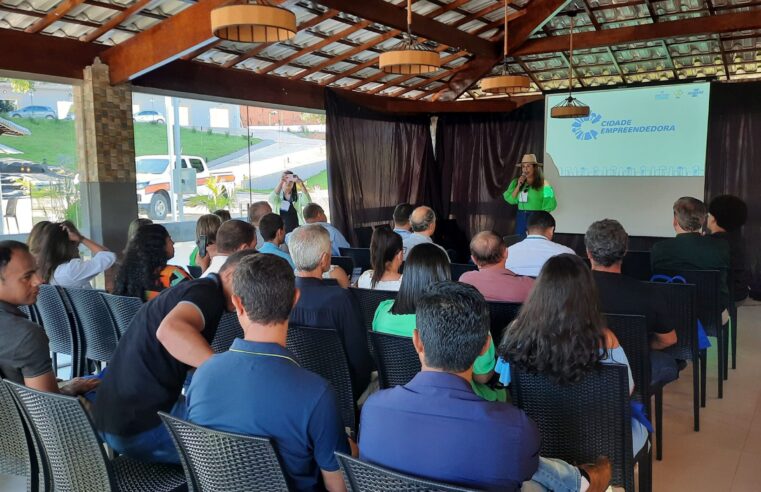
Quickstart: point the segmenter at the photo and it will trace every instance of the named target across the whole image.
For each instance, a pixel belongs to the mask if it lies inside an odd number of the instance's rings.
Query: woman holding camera
[[[283,218],[286,234],[292,231],[300,225],[304,223],[302,209],[311,202],[311,198],[303,181],[291,171],[287,170],[283,174],[280,181],[269,197],[269,201],[272,206],[273,212],[280,215]],[[300,184],[301,190],[301,195],[298,188]]]
[[[515,234],[520,235],[525,235],[528,216],[530,212],[539,210],[549,212],[555,210],[557,204],[553,189],[544,178],[542,170],[543,164],[538,162],[534,154],[526,154],[516,166],[520,174],[512,180],[508,188],[503,195],[506,202],[512,205],[518,205]]]

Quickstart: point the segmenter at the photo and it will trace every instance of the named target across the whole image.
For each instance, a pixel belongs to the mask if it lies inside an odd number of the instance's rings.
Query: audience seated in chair
[[[500,358],[498,368],[503,384],[509,384],[509,364],[515,364],[522,370],[544,374],[559,384],[568,384],[578,381],[600,364],[614,363],[629,366],[627,357],[614,334],[607,328],[600,306],[599,295],[590,270],[579,256],[568,254],[551,257],[543,267],[530,296],[514,322],[509,325],[498,350]],[[632,436],[633,452],[634,456],[647,444],[648,430],[639,420],[632,418]],[[634,389],[633,378],[629,369],[630,395]]]
[[[526,238],[508,248],[508,256],[504,267],[519,275],[537,277],[543,265],[549,258],[563,253],[574,254],[573,250],[565,246],[552,241],[556,225],[555,219],[549,212],[541,211],[534,211],[529,214],[527,221],[527,234]]]
[[[330,236],[322,225],[311,224],[294,229],[290,239],[290,251],[296,267],[296,285],[302,294],[291,315],[291,322],[300,325],[319,328],[335,329],[342,341],[346,353],[351,375],[355,402],[369,385],[372,361],[369,353],[366,334],[360,309],[354,296],[331,279],[324,279],[323,275],[330,268],[331,256]]]
[[[219,274],[185,282],[166,290],[138,311],[120,341],[103,377],[94,407],[95,424],[106,443],[119,453],[140,460],[156,462],[179,463],[179,459],[169,434],[162,425],[156,412],[161,411],[185,419],[185,402],[181,392],[189,371],[198,367],[214,354],[210,345],[223,313],[234,309],[231,301],[233,272],[243,258],[257,252],[252,249],[237,252],[228,257]]]
[[[435,244],[422,244],[413,248],[405,265],[405,273],[396,298],[380,302],[376,310],[372,324],[373,331],[400,336],[412,337],[417,322],[416,317],[417,302],[430,284],[451,279],[451,269],[449,260],[445,252]],[[495,348],[490,338],[488,350],[475,360],[474,373],[472,380],[473,390],[484,399],[491,401],[503,401],[507,398],[504,390],[495,390],[487,385],[494,373],[495,361]]]
[[[258,250],[263,253],[270,254],[281,257],[288,262],[292,269],[296,269],[291,257],[288,253],[284,252],[280,247],[284,244],[285,234],[284,222],[281,215],[270,213],[260,218],[258,226],[257,234],[261,236],[264,242],[258,245]]]
[[[477,271],[465,272],[458,281],[472,285],[478,289],[487,301],[512,302],[523,303],[528,296],[534,282],[533,278],[518,275],[504,267],[508,256],[508,251],[502,239],[492,231],[484,231],[475,235],[470,243],[471,260],[479,267]]]
[[[273,213],[271,205],[266,201],[260,201],[250,204],[248,211],[248,222],[255,226],[257,231],[257,249],[261,248],[265,241],[260,230],[260,220],[266,215]]]
[[[434,245],[432,237],[436,229],[437,220],[435,212],[429,207],[426,206],[416,207],[410,216],[410,221],[412,234],[403,238],[404,256],[405,262],[410,252],[416,245],[429,243]],[[437,245],[444,251],[444,249]]]
[[[363,272],[358,281],[358,288],[398,291],[401,283],[402,275],[399,271],[403,262],[403,241],[401,236],[387,225],[381,225],[374,229],[371,241],[370,252],[372,269]]]
[[[706,221],[707,212],[705,204],[701,201],[692,197],[682,197],[675,202],[673,208],[673,226],[676,232],[676,237],[656,243],[653,247],[651,253],[652,268],[655,273],[662,270],[719,270],[721,274],[720,290],[722,307],[729,307],[730,297],[727,281],[730,264],[730,250],[727,242],[702,235],[701,231]],[[723,323],[728,322],[728,314],[726,310],[722,313]]]
[[[216,252],[212,255],[210,265],[202,274],[202,278],[206,277],[213,273],[219,273],[229,256],[238,251],[255,248],[257,244],[256,241],[256,228],[247,222],[235,219],[223,222],[219,228],[216,235]]]
[[[204,214],[197,221],[195,235],[196,245],[189,258],[189,266],[196,266],[200,268],[202,272],[209,268],[212,256],[216,255],[217,251],[216,246],[216,234],[223,221],[217,215],[211,214]],[[199,246],[202,240],[202,236],[205,236],[206,245],[204,257],[200,255]]]
[[[340,256],[340,248],[349,248],[351,246],[340,231],[328,222],[327,217],[322,207],[315,203],[310,203],[304,207],[303,212],[304,220],[306,224],[313,224],[322,226],[329,234],[331,245],[331,254],[334,256]],[[286,235],[285,240],[290,250],[290,238],[293,233],[292,231]]]
[[[710,203],[707,226],[711,238],[724,240],[729,244],[730,264],[733,283],[731,287],[733,300],[738,302],[747,298],[749,294],[750,274],[746,265],[745,241],[742,235],[742,227],[747,220],[748,211],[746,203],[734,195],[723,195],[715,197]]]
[[[59,386],[53,371],[48,338],[42,327],[26,318],[18,307],[31,305],[36,302],[39,286],[42,282],[37,270],[34,258],[25,244],[15,241],[0,241],[0,341],[0,377],[40,391],[70,395],[79,395],[95,389],[100,381],[96,379],[75,378]]]
[[[670,382],[678,378],[678,369],[676,360],[669,355],[659,351],[677,343],[677,336],[674,328],[664,325],[668,309],[663,300],[646,284],[621,273],[622,262],[627,250],[628,236],[622,225],[617,220],[605,219],[593,223],[586,232],[585,245],[601,301],[601,309],[606,313],[640,315],[646,317],[651,349],[651,380],[654,385]]]
[[[410,217],[414,209],[410,203],[400,203],[395,208],[393,214],[393,232],[397,233],[403,239],[405,239],[412,234],[411,228]]]
[[[315,490],[324,485],[328,491],[345,491],[342,474],[335,456],[336,451],[347,453],[350,448],[339,413],[336,395],[328,382],[319,376],[301,367],[286,347],[289,314],[300,297],[295,285],[293,270],[285,260],[267,254],[250,256],[241,261],[233,276],[233,302],[245,339],[236,339],[229,351],[213,356],[195,372],[187,394],[188,420],[217,430],[272,439],[282,462],[287,479],[293,490]]]
[[[166,264],[174,255],[174,242],[165,227],[159,224],[149,224],[138,228],[134,237],[128,244],[118,269],[114,286],[113,294],[140,298],[145,301],[155,298],[160,292],[181,282],[191,279],[191,275],[178,266]]]
[[[363,460],[404,473],[475,489],[514,491],[519,490],[604,491],[610,479],[610,464],[604,459],[597,465],[582,466],[583,471],[564,462],[539,457],[540,438],[536,425],[520,410],[507,403],[486,402],[473,393],[471,386],[475,360],[492,350],[489,332],[489,312],[484,298],[473,286],[445,281],[432,284],[417,301],[417,326],[412,335],[412,341],[421,361],[422,369],[408,384],[379,392],[371,396],[364,405],[361,417],[360,455]]]

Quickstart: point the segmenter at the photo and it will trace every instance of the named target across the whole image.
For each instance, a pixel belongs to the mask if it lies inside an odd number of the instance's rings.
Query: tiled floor
[[[691,385],[691,366],[684,370],[680,379],[666,388],[664,399],[664,459],[660,462],[654,461],[653,488],[654,492],[761,492],[761,303],[741,307],[739,311],[740,321],[737,369],[731,371],[725,384],[723,400],[717,399],[715,357],[709,361],[708,399],[706,408],[701,409],[701,432],[693,432]],[[24,480],[0,475],[0,492],[25,491]]]

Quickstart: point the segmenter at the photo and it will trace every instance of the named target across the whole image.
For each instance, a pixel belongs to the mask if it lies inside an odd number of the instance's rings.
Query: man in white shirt
[[[412,233],[406,237],[403,237],[403,242],[404,260],[406,260],[410,250],[416,245],[426,243],[433,243],[432,237],[436,228],[436,217],[435,213],[430,207],[424,206],[420,206],[415,209],[410,216],[410,222]]]
[[[549,258],[563,253],[576,254],[573,250],[565,246],[552,241],[556,225],[555,220],[550,213],[543,211],[534,211],[529,215],[527,223],[527,238],[513,245],[508,248],[508,257],[504,267],[519,275],[537,277],[544,264]]]
[[[216,237],[216,254],[212,256],[210,266],[202,273],[201,279],[211,274],[219,272],[229,256],[236,252],[244,249],[255,248],[257,245],[256,228],[251,224],[242,220],[228,220],[219,227]]]

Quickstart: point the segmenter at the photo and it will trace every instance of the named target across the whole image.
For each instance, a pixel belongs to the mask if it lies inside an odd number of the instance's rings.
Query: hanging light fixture
[[[411,31],[412,17],[412,0],[407,0],[407,30],[401,43],[392,50],[387,52],[382,53],[379,57],[379,68],[386,73],[414,75],[428,73],[435,71],[441,66],[441,60],[439,54],[416,40],[413,36]]]
[[[551,109],[551,118],[580,118],[589,116],[591,108],[572,96],[573,87],[573,75],[574,71],[573,56],[573,36],[575,13],[568,15],[571,18],[570,31],[569,76],[569,90],[568,97],[552,108]]]
[[[293,38],[297,32],[296,14],[287,9],[272,5],[266,0],[254,0],[249,3],[238,3],[218,7],[212,10],[211,15],[212,33],[218,38],[229,41],[247,43],[270,43],[286,41]]]
[[[504,61],[501,74],[483,79],[481,82],[481,91],[492,94],[509,95],[526,92],[530,90],[530,81],[527,77],[509,74],[508,67],[508,0],[505,0],[504,23],[504,40],[503,45],[504,57]]]

